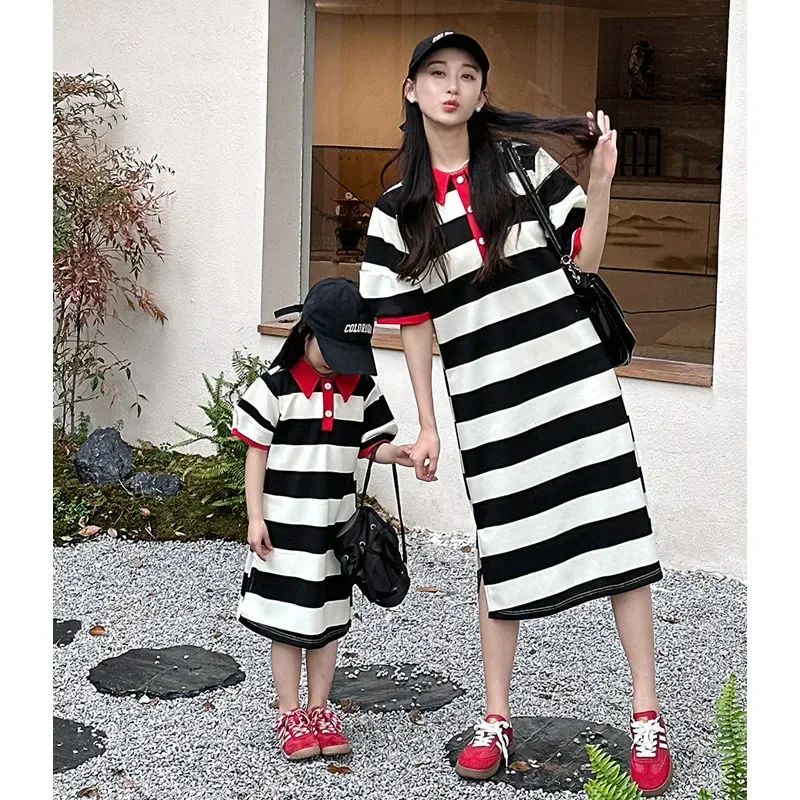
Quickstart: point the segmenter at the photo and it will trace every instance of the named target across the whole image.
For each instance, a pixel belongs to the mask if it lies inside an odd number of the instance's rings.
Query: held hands
[[[264,519],[249,522],[248,527],[248,543],[252,551],[261,559],[265,560],[268,554],[273,548]]]
[[[438,480],[436,476],[440,449],[440,441],[437,430],[433,428],[422,428],[416,442],[411,449],[410,455],[415,471],[417,479],[427,482],[432,482]]]
[[[596,124],[601,134],[592,152],[590,164],[590,179],[610,184],[615,172],[617,163],[617,131],[611,128],[610,119],[602,110],[598,110]],[[591,111],[586,113],[590,121],[594,121],[594,115]]]
[[[413,467],[414,465],[410,455],[412,447],[411,445],[401,445],[397,446],[388,443],[384,443],[379,446],[375,452],[375,462],[382,464],[395,464],[408,467]]]

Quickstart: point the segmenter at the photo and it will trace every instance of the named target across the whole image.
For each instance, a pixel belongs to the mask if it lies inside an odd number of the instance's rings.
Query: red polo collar
[[[464,176],[466,185],[469,182],[468,169],[469,165],[467,164],[459,170],[455,172],[445,172],[433,167],[433,173],[435,188],[435,200],[440,205],[444,205],[449,184],[451,179],[455,180],[458,176]]]
[[[311,397],[320,381],[331,381],[335,384],[342,396],[343,400],[347,402],[354,392],[361,375],[337,374],[329,376],[321,376],[303,357],[290,369],[290,373],[307,398]]]

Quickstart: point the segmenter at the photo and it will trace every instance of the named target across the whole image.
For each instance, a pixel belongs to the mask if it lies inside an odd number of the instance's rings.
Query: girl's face
[[[308,362],[319,374],[326,375],[331,375],[334,371],[328,366],[323,357],[315,336],[311,335],[306,339],[305,348],[305,357]]]
[[[422,64],[413,80],[406,81],[405,96],[410,102],[418,103],[424,117],[439,124],[449,127],[464,125],[476,110],[486,102],[485,93],[481,89],[482,73],[475,59],[468,52],[454,48],[444,48],[435,52]]]

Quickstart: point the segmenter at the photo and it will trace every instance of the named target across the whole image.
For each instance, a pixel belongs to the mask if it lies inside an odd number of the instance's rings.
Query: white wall
[[[134,363],[139,389],[151,398],[140,421],[127,421],[125,435],[130,442],[139,436],[158,442],[176,439],[175,419],[201,425],[203,418],[193,407],[204,398],[199,373],[226,369],[232,348],[245,345],[267,358],[276,352],[281,340],[259,337],[264,183],[267,3],[242,1],[236,9],[207,0],[110,4],[94,0],[55,0],[55,69],[62,72],[93,68],[108,73],[125,88],[128,116],[120,136],[146,153],[156,152],[177,171],[169,183],[177,191],[165,216],[164,241],[169,257],[146,280],[171,320],[163,327],[138,317],[135,333],[121,338]],[[709,569],[744,579],[746,568],[745,501],[745,302],[745,130],[738,123],[745,109],[745,0],[732,0],[720,233],[718,297],[714,382],[712,389],[626,379],[623,386],[637,441],[664,565]],[[471,519],[459,473],[459,462],[448,401],[437,364],[434,385],[443,443],[441,480],[432,486],[414,481],[406,470],[403,476],[404,506],[409,523],[440,530],[471,530]],[[401,353],[380,350],[377,357],[382,384],[399,419],[402,438],[411,439],[416,431],[413,399]],[[387,469],[374,482],[380,498],[393,508]],[[96,410],[93,420],[102,424],[125,414]],[[298,265],[286,265],[296,275]]]

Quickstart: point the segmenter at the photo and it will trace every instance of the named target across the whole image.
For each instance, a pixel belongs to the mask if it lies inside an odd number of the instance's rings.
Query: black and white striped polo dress
[[[372,212],[359,289],[380,321],[410,324],[432,317],[454,415],[466,486],[476,522],[479,560],[491,618],[544,617],[595,597],[614,594],[649,584],[662,577],[647,507],[643,480],[619,383],[590,320],[584,312],[513,174],[507,177],[518,197],[520,222],[509,229],[504,248],[511,267],[489,281],[475,281],[486,248],[472,212],[468,166],[453,174],[435,171],[436,201],[446,248],[447,279],[434,272],[415,285],[399,278],[396,271],[406,249],[396,220],[399,184],[383,193]],[[586,200],[584,191],[543,149],[518,144],[517,149],[564,246],[577,253]]]
[[[392,440],[398,431],[388,405],[376,382],[369,376],[320,376],[303,358],[291,370],[272,368],[249,387],[235,407],[232,432],[251,446],[269,450],[264,485],[263,513],[273,547],[265,560],[248,551],[238,613],[240,623],[277,642],[308,648],[319,648],[344,635],[350,627],[352,583],[343,575],[332,548],[339,528],[355,511],[355,473],[358,456],[367,456],[376,444]]]

